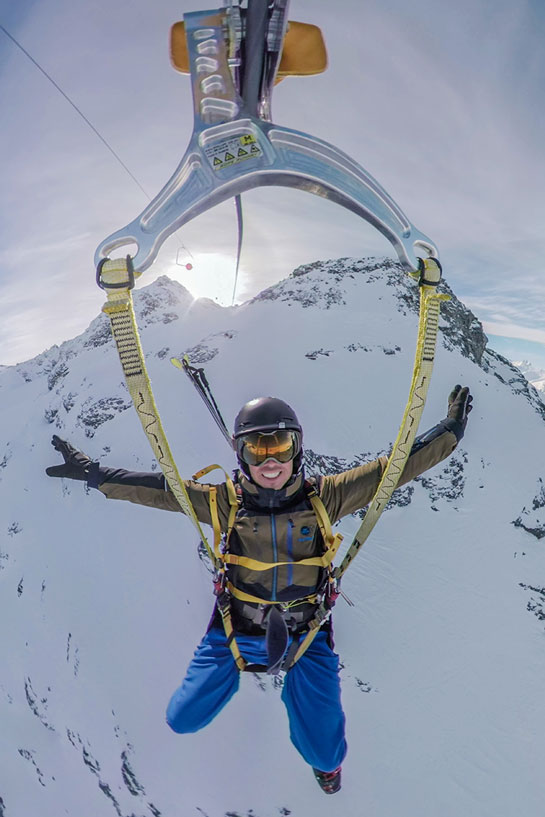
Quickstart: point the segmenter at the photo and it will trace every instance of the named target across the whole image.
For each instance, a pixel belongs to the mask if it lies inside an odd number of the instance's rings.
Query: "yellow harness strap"
[[[313,486],[308,490],[307,495],[313,507],[322,536],[323,540],[326,545],[329,552],[333,553],[333,557],[328,561],[328,565],[331,563],[332,559],[336,554],[343,540],[343,536],[339,533],[333,535],[330,519],[324,504]]]
[[[438,262],[432,258],[422,260],[422,269],[414,273],[414,277],[420,279],[420,306],[417,344],[411,385],[408,399],[400,428],[386,467],[374,497],[359,529],[341,564],[333,573],[336,579],[340,579],[369,536],[397,485],[410,453],[424,407],[434,362],[441,301],[449,300],[450,296],[437,293],[441,272]],[[301,657],[311,644],[330,612],[323,607],[318,610],[317,616],[309,624],[309,631],[299,647],[288,669]]]
[[[217,560],[222,559],[220,550],[221,538],[221,531],[217,507],[217,489],[215,485],[209,487],[209,500],[212,524],[214,535],[214,554]]]
[[[277,601],[267,600],[247,593],[235,587],[231,582],[227,581],[226,585],[229,592],[232,596],[241,601],[256,603],[263,605],[276,605],[281,604]],[[282,603],[282,606],[286,609],[296,606],[303,603],[316,603],[318,598],[316,594],[314,593],[310,595],[291,602]]]
[[[217,606],[221,616],[226,638],[226,642],[232,652],[233,658],[237,667],[241,672],[245,670],[248,663],[241,654],[237,643],[235,637],[230,610],[230,604],[228,599],[221,600],[219,596]]]
[[[437,261],[432,258],[422,260],[422,269],[414,274],[420,281],[420,307],[418,335],[411,386],[400,428],[385,469],[375,495],[367,510],[365,517],[352,542],[341,564],[335,571],[336,578],[340,579],[372,531],[397,485],[411,451],[425,403],[434,362],[441,301],[449,300],[450,296],[436,293],[436,289],[440,281],[441,269]]]
[[[217,504],[217,488],[214,484],[209,489],[209,497],[211,518],[214,536],[214,554],[216,558],[216,569],[218,573],[218,581],[222,589],[217,594],[217,607],[221,616],[227,643],[230,649],[237,668],[241,672],[245,671],[248,663],[241,654],[235,636],[231,614],[229,596],[224,587],[225,577],[225,557],[221,550],[222,533]],[[201,470],[193,475],[193,479],[197,480],[214,470],[219,469],[223,471],[225,476],[230,508],[225,541],[227,542],[233,528],[239,503],[233,481],[224,469],[216,463]],[[229,589],[229,581],[226,585]]]
[[[328,549],[323,556],[315,557],[309,557],[296,561],[292,560],[272,562],[264,562],[248,557],[239,556],[227,553],[222,556],[224,563],[237,565],[255,571],[265,571],[279,566],[294,565],[323,567],[324,568],[330,565],[336,553],[333,549]],[[337,545],[337,550],[342,540],[342,536]]]
[[[327,615],[317,616],[309,622],[309,630],[305,637],[299,646],[289,666],[285,667],[286,672],[297,662],[310,646],[319,631],[321,626],[325,622],[331,611],[328,611]]]
[[[294,560],[270,562],[265,562],[248,557],[227,553],[221,554],[221,560],[226,564],[231,564],[239,566],[255,571],[265,571],[279,566],[294,565],[314,566],[324,568],[330,566],[343,540],[341,533],[333,534],[330,521],[324,504],[313,487],[306,493],[313,507],[326,549],[322,556],[310,557],[295,561]],[[211,466],[198,474],[200,475],[220,466]],[[230,486],[237,497],[232,481],[228,478]],[[235,516],[238,505],[238,500],[233,512]],[[228,536],[231,531],[232,525],[228,529]],[[234,507],[231,503],[231,514]],[[211,513],[212,511],[212,496],[211,498]]]
[[[330,520],[324,505],[314,488],[312,488],[308,495],[316,515],[324,541],[327,542],[329,547],[336,553],[343,539],[340,533],[333,535]],[[309,623],[309,630],[295,653],[289,665],[284,668],[287,672],[294,665],[310,646],[330,612],[320,606],[315,617]]]
[[[125,259],[106,259],[98,266],[97,279],[107,294],[107,301],[102,310],[109,318],[112,332],[117,348],[127,387],[146,435],[167,482],[182,510],[194,525],[213,562],[214,556],[191,502],[183,480],[180,475],[166,437],[154,398],[140,341],[132,299],[131,290],[135,279],[140,274],[134,272],[129,256]]]
[[[239,503],[233,481],[223,467],[217,464],[213,464],[199,471],[193,475],[192,479],[197,480],[214,470],[222,470],[225,476],[230,509],[228,520],[226,535],[226,540],[229,537],[234,524]],[[217,490],[216,486],[210,486],[210,502],[212,523],[214,534],[214,542],[218,541],[218,549],[217,554],[215,545],[215,552],[217,557],[224,558],[219,551],[219,545],[222,533],[217,510]],[[211,506],[214,502],[214,507]]]

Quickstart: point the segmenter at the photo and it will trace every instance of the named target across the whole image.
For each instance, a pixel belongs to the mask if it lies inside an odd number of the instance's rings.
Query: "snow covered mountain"
[[[529,361],[523,360],[525,361],[516,361],[512,364],[520,369],[526,378],[538,391],[545,392],[545,370],[536,368]]]
[[[545,405],[518,369],[489,348],[479,321],[454,297],[443,309],[436,369],[422,425],[423,431],[445,416],[447,395],[455,383],[469,384],[475,400],[466,435],[452,457],[400,491],[344,580],[343,589],[356,605],[337,604],[335,619],[349,747],[342,790],[333,799],[324,796],[290,742],[278,681],[254,675],[242,676],[240,692],[207,729],[195,735],[175,736],[164,723],[164,709],[207,625],[212,603],[210,575],[197,553],[196,535],[185,517],[109,500],[79,483],[46,478],[44,467],[61,462],[49,441],[55,432],[106,464],[149,471],[156,467],[127,393],[105,316],[101,316],[80,336],[25,363],[0,370],[3,421],[0,437],[0,604],[3,660],[0,681],[0,817],[326,817],[333,809],[347,817],[539,817],[544,801],[545,667]],[[193,363],[204,366],[228,425],[243,402],[262,393],[280,396],[294,406],[304,424],[307,471],[343,469],[387,451],[396,435],[410,381],[417,320],[417,289],[392,260],[366,258],[319,262],[303,267],[241,307],[223,308],[206,299],[194,302],[184,287],[164,277],[136,293],[138,318],[158,405],[182,474],[190,475],[213,461],[233,468],[234,459],[189,382],[168,360],[187,351]],[[340,523],[347,546],[360,521],[356,516]]]

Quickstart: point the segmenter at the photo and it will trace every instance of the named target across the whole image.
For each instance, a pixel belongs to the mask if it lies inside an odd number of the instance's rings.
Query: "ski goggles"
[[[259,465],[271,458],[281,463],[286,463],[293,459],[301,451],[301,436],[299,432],[292,430],[279,430],[268,433],[255,432],[244,435],[236,439],[236,454],[246,464],[254,466]]]

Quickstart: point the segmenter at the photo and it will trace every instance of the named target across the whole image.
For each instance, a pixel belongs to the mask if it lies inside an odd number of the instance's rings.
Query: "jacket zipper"
[[[271,531],[272,535],[273,555],[273,560],[274,562],[278,561],[277,534],[276,531],[276,523],[275,516],[271,513]],[[277,582],[277,576],[278,568],[274,566],[273,571],[271,600],[276,602]]]
[[[287,543],[287,549],[288,561],[291,563],[288,565],[287,580],[287,587],[291,586],[293,582],[293,528],[296,526],[291,518],[288,520]]]

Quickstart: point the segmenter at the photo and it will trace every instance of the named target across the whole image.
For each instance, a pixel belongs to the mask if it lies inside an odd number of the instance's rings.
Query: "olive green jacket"
[[[302,474],[295,475],[280,492],[258,487],[238,471],[240,506],[229,542],[229,552],[268,563],[286,561],[290,564],[261,571],[230,565],[228,571],[229,581],[240,590],[266,600],[287,601],[303,597],[316,590],[323,576],[323,569],[315,566],[297,565],[297,561],[324,553],[324,545],[314,512],[308,499]],[[331,524],[367,505],[374,496],[387,463],[386,456],[346,471],[312,480],[329,516]],[[123,470],[100,467],[98,471],[98,488],[107,498],[125,500],[163,510],[181,511],[179,504],[160,473],[135,473]],[[402,486],[449,456],[455,448],[461,435],[459,424],[446,420],[420,437],[414,445],[398,484]],[[186,479],[184,483],[199,522],[212,525],[209,500],[210,486]],[[216,486],[218,515],[222,531],[226,531],[230,508],[226,482]]]

